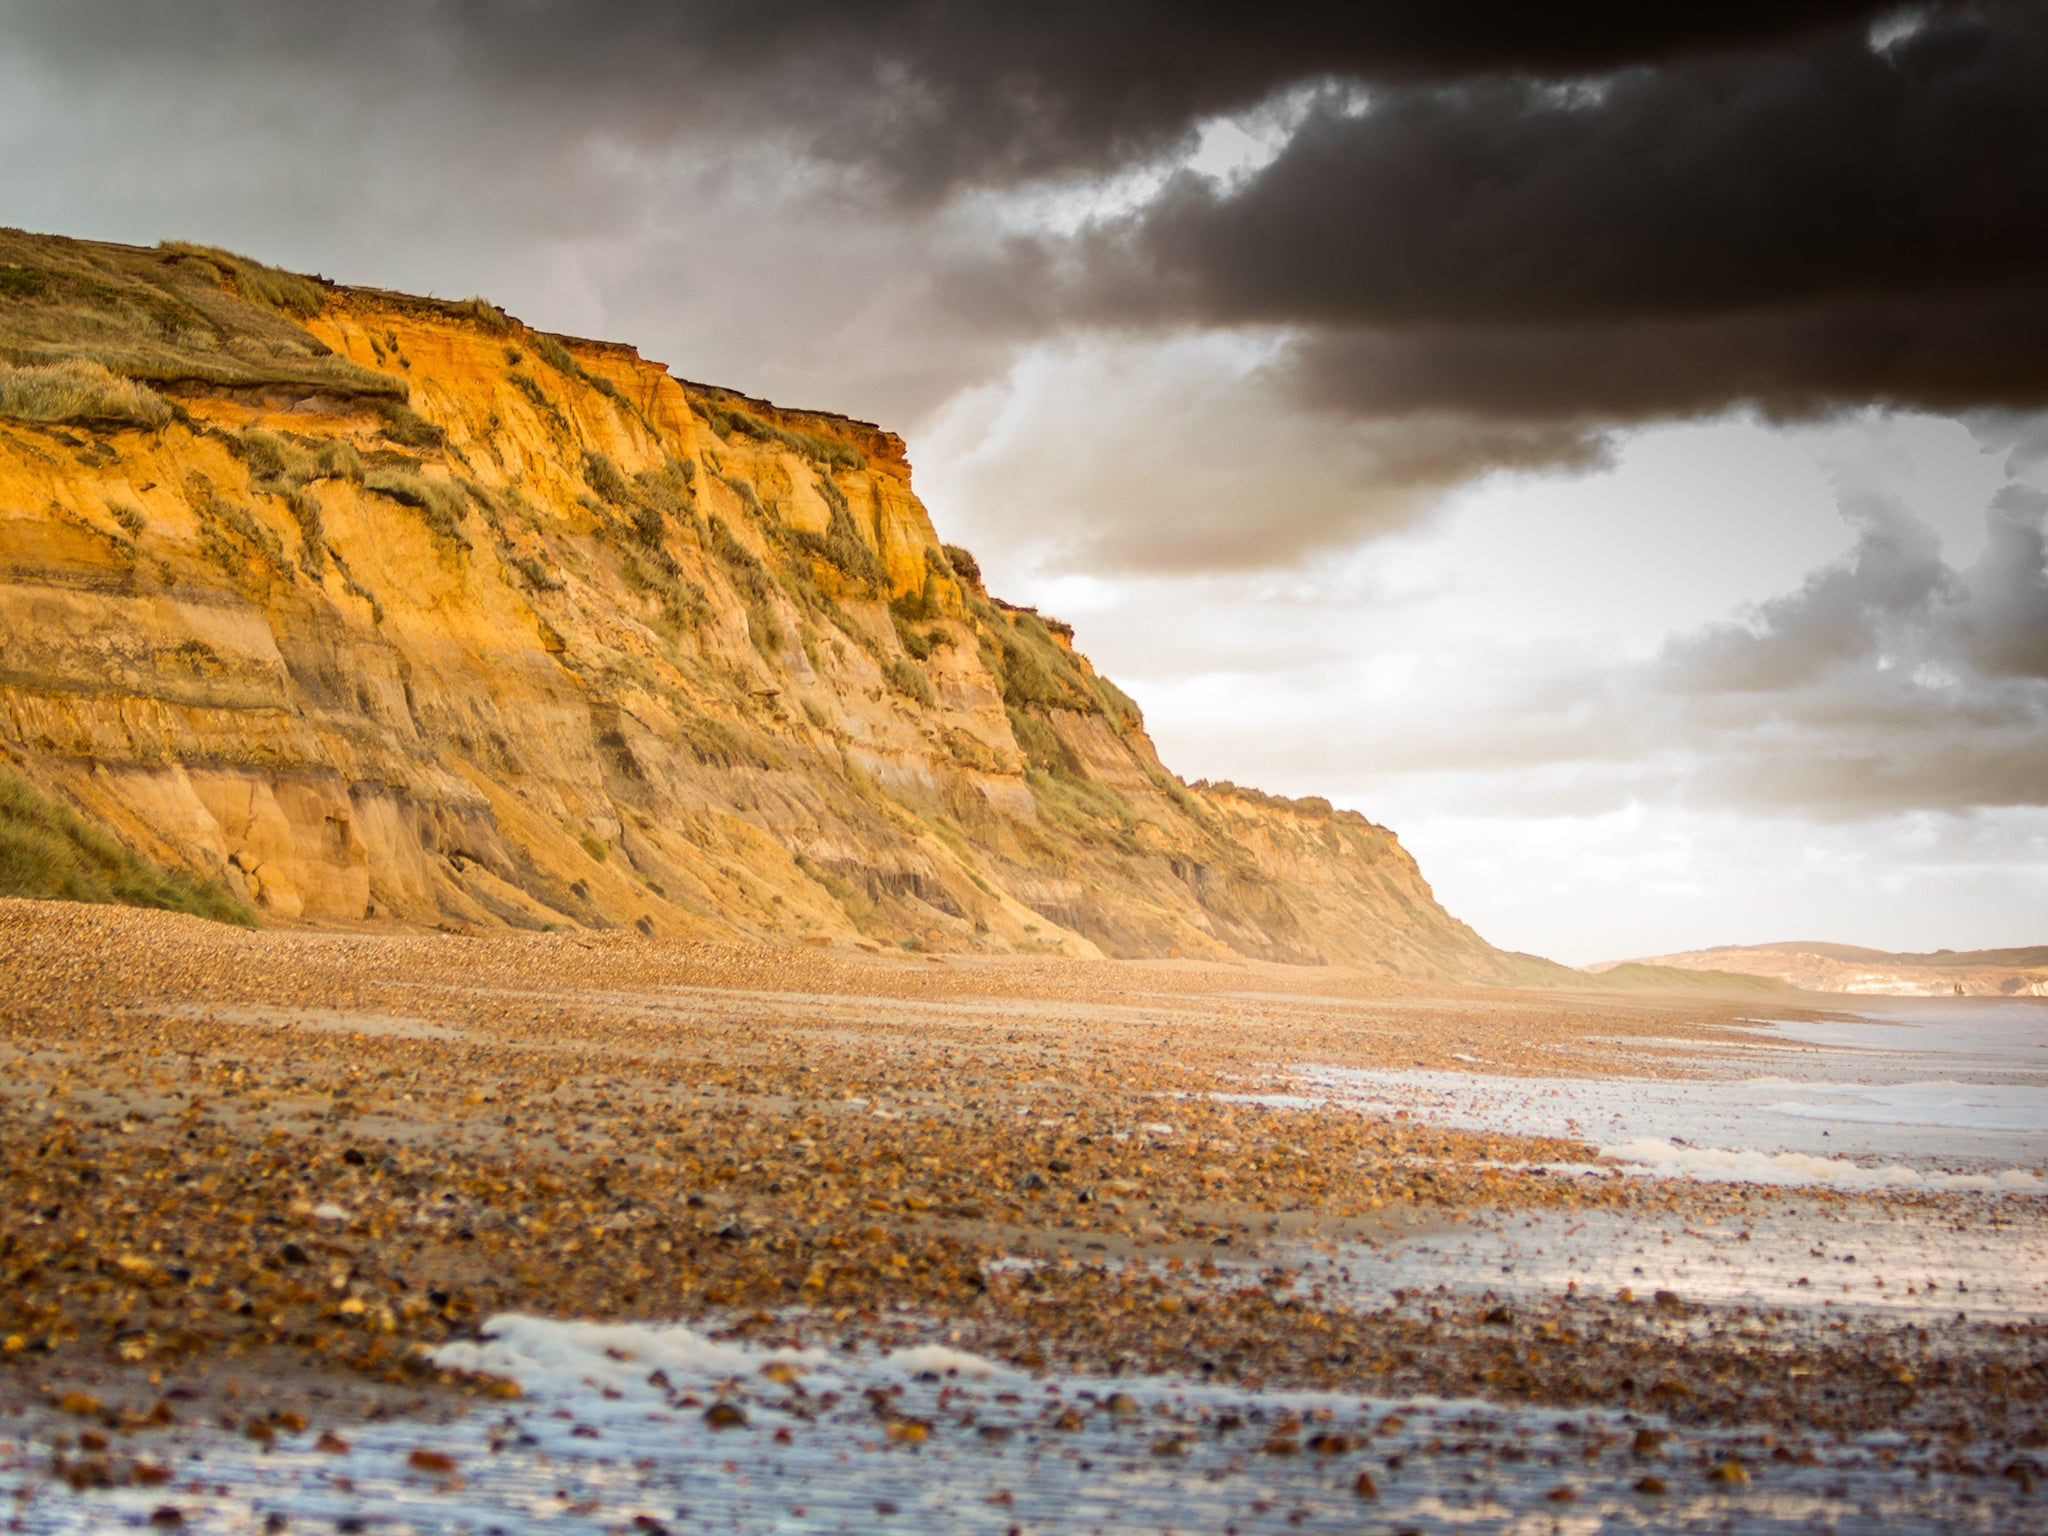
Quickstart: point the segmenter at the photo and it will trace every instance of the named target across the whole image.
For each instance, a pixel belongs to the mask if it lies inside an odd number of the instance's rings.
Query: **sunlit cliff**
[[[223,884],[272,921],[640,929],[643,933],[968,951],[1273,959],[1426,976],[1511,980],[1527,969],[1445,914],[1393,834],[1350,811],[1182,781],[1160,763],[1136,705],[1073,650],[1067,627],[990,595],[970,555],[942,542],[913,490],[903,443],[879,428],[686,382],[625,346],[538,334],[493,308],[329,286],[198,247],[133,249],[0,232],[0,483],[0,764],[159,864]]]

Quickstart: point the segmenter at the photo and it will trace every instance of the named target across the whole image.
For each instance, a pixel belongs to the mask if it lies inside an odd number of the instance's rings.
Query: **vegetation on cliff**
[[[0,772],[0,895],[120,904],[182,912],[253,927],[255,914],[216,884],[156,866],[68,808],[55,803],[15,776]]]

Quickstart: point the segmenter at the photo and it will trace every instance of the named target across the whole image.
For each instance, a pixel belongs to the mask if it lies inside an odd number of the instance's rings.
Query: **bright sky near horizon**
[[[631,342],[685,376],[879,421],[904,435],[941,535],[975,549],[995,591],[1072,620],[1082,649],[1137,698],[1171,768],[1351,805],[1399,832],[1448,907],[1498,944],[1577,962],[1794,937],[1920,950],[2048,943],[2048,90],[2048,25],[2026,5],[1905,8],[1832,0],[1650,16],[1566,4],[1533,36],[1503,6],[1361,7],[1344,25],[1253,43],[1230,33],[1229,12],[1049,5],[1019,18],[892,0],[848,32],[833,7],[786,0],[745,13],[714,5],[253,4],[138,11],[104,0],[0,0],[0,222],[98,239],[198,239],[348,282],[494,299],[535,326]]]
[[[1777,429],[1744,417],[1640,429],[1619,446],[1612,466],[1580,475],[1497,476],[1458,491],[1416,526],[1263,575],[1096,576],[1043,561],[1042,530],[1004,510],[1031,500],[1035,445],[940,421],[920,474],[935,505],[964,511],[968,543],[992,552],[1014,591],[1077,624],[1078,642],[1139,698],[1166,760],[1188,776],[1228,777],[1287,794],[1324,794],[1396,828],[1448,906],[1498,943],[1577,963],[1732,943],[1815,937],[1903,950],[2033,944],[2048,927],[2048,819],[2037,807],[1957,807],[1955,787],[1929,784],[1889,802],[1852,779],[1885,775],[1903,752],[1959,756],[1944,739],[1895,744],[1849,711],[1846,689],[1729,702],[1672,691],[1658,675],[1669,650],[1717,627],[1758,627],[1761,608],[1858,559],[1859,530],[1839,505],[1845,492],[1879,487],[1926,527],[1948,572],[1966,571],[1986,557],[1986,510],[2008,482],[2009,452],[1985,445],[1953,419],[1870,413],[1820,426]]]

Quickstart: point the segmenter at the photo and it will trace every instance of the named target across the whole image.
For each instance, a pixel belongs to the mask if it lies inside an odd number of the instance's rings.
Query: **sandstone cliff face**
[[[1527,968],[1444,914],[1394,835],[1350,812],[1180,781],[1160,764],[1135,706],[1073,651],[1064,627],[990,598],[966,552],[943,547],[913,491],[901,441],[862,422],[786,410],[680,380],[628,348],[539,335],[488,308],[312,285],[204,252],[130,249],[0,234],[0,357],[21,366],[83,356],[153,386],[173,408],[163,425],[0,418],[0,762],[113,828],[152,857],[222,879],[276,919],[526,927],[638,927],[642,932],[970,950],[1335,961],[1406,975],[1509,979]]]

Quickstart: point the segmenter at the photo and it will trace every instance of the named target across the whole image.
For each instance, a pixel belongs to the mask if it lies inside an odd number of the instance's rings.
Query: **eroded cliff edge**
[[[303,280],[197,247],[138,249],[0,232],[0,350],[15,415],[0,414],[0,763],[108,826],[155,859],[214,877],[284,919],[639,928],[642,932],[1005,952],[1257,958],[1471,980],[1531,980],[1533,961],[1497,951],[1443,911],[1394,835],[1353,812],[1179,780],[1160,764],[1136,706],[1074,651],[1065,626],[991,597],[967,553],[942,544],[912,489],[902,442],[870,424],[790,410],[680,380],[627,347],[538,334],[483,303],[448,304]]]

